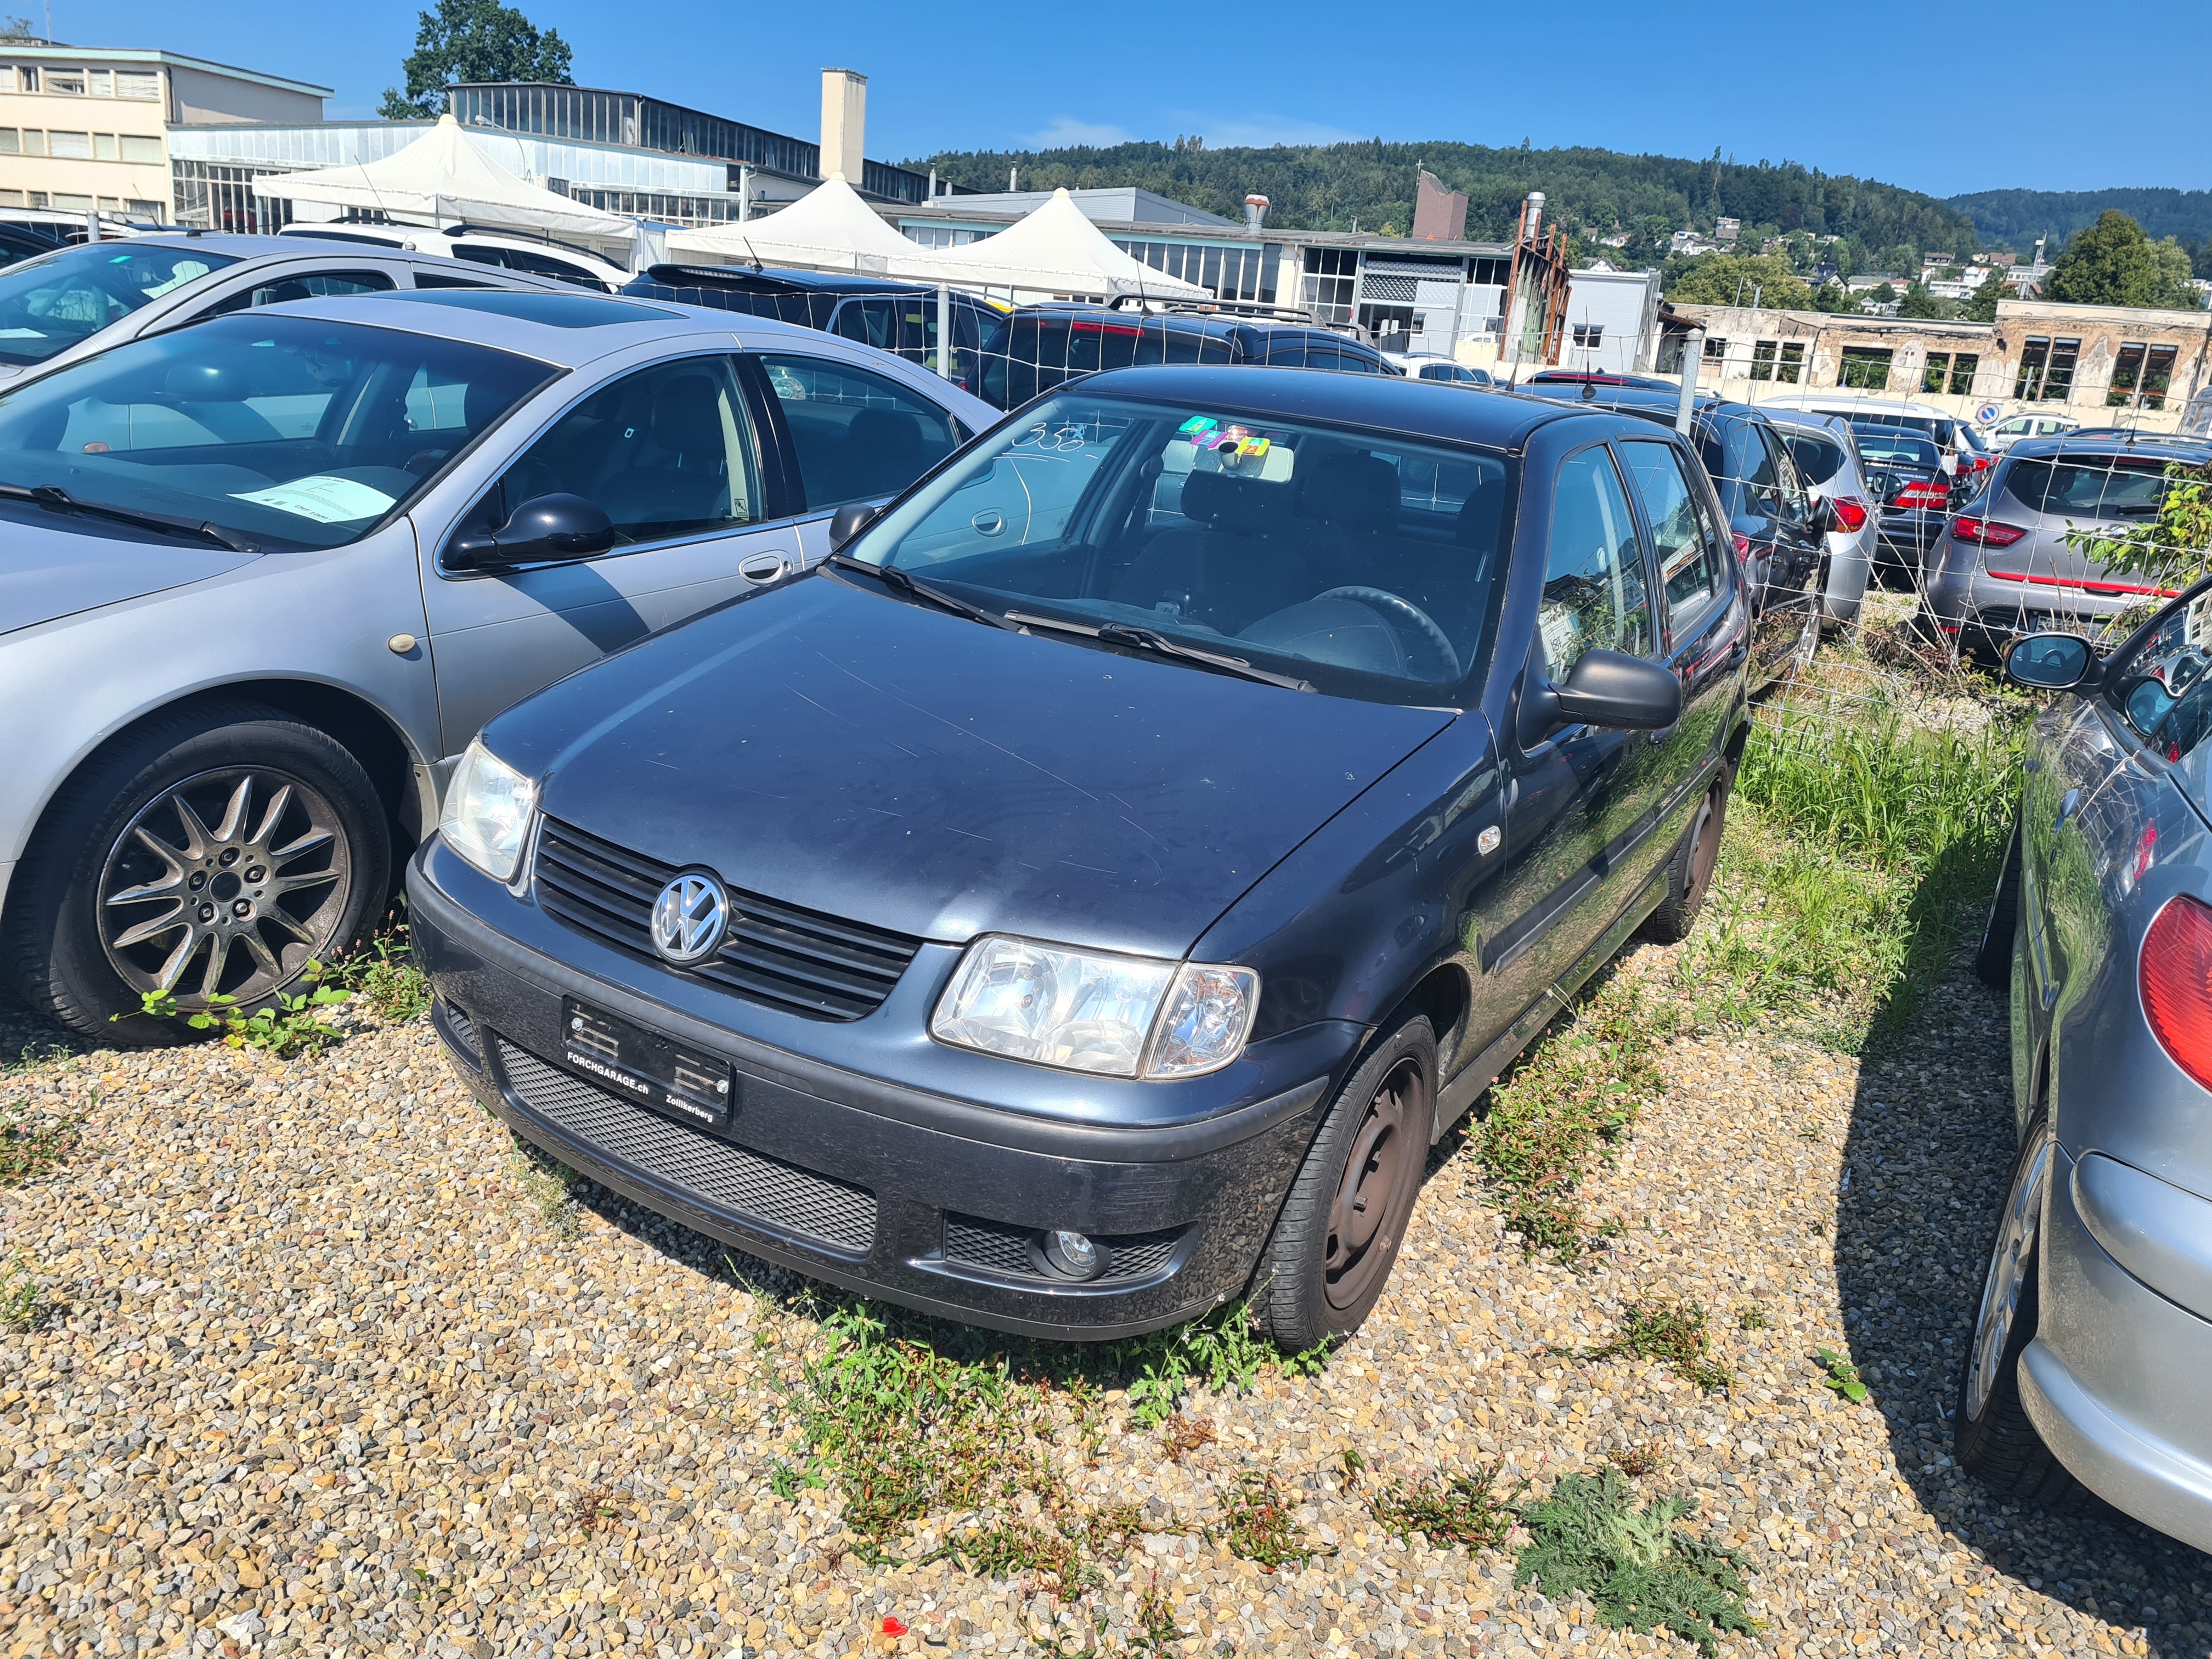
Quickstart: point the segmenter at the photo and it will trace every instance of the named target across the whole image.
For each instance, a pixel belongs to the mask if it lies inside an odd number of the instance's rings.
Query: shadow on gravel
[[[2212,1644],[2212,1559],[2101,1506],[2084,1516],[2053,1516],[1996,1498],[1952,1464],[1952,1422],[1986,1261],[2014,1156],[2007,1009],[2000,997],[1956,970],[1937,981],[1928,1000],[1865,1059],[1848,1134],[1836,1224],[1837,1277],[1850,1352],[1885,1420],[1899,1472],[1937,1522],[1997,1571],[2111,1622],[2144,1627],[2152,1655],[2203,1659]]]

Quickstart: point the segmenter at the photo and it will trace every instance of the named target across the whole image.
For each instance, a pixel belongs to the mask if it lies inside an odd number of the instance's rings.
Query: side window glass
[[[834,331],[842,337],[878,349],[892,350],[896,340],[896,302],[888,299],[848,301],[838,308]]]
[[[1765,509],[1772,510],[1778,504],[1778,481],[1772,453],[1762,441],[1759,430],[1749,422],[1737,422],[1731,445],[1733,471],[1744,485],[1747,494]]]
[[[1586,651],[1601,647],[1642,656],[1653,651],[1654,634],[1641,550],[1631,508],[1609,452],[1601,445],[1572,456],[1561,468],[1555,490],[1539,628],[1549,670],[1554,679],[1563,678]]]
[[[202,318],[228,314],[250,308],[319,297],[331,297],[391,291],[396,285],[392,276],[378,270],[338,272],[319,272],[287,277],[232,295],[202,313]]]
[[[750,423],[735,377],[726,358],[686,358],[637,371],[599,390],[569,410],[508,469],[485,513],[494,527],[520,505],[544,495],[568,492],[591,501],[606,513],[623,543],[634,544],[741,526],[760,519],[762,499]],[[418,408],[434,422],[448,418],[451,400],[446,390],[426,384],[410,391],[410,418]]]
[[[1722,541],[1677,453],[1665,443],[1631,441],[1620,446],[1621,459],[1651,528],[1659,581],[1679,641],[1682,631],[1707,612],[1723,592]]]
[[[1760,435],[1770,455],[1777,495],[1785,515],[1802,522],[1809,517],[1809,503],[1797,469],[1778,433],[1771,428],[1763,428]]]
[[[951,419],[936,405],[875,373],[817,357],[764,355],[762,360],[777,398],[797,458],[809,512],[896,494],[957,446]]]

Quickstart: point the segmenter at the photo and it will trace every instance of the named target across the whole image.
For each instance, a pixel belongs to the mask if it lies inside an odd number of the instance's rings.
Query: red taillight
[[[1954,519],[1951,528],[1954,538],[1992,549],[2008,547],[2023,538],[2029,532],[2024,528],[1970,515],[1962,515]]]
[[[1141,332],[1139,325],[1106,323],[1086,319],[1075,319],[1070,322],[1071,332],[1089,333],[1139,337]]]
[[[2154,1034],[2175,1063],[2201,1085],[2212,1090],[2212,908],[2185,896],[2171,900],[2153,921],[2142,947],[2139,977],[2142,1006]]]
[[[1845,496],[1832,498],[1832,504],[1841,530],[1854,532],[1863,528],[1869,520],[1869,510],[1863,503],[1855,498]]]
[[[1925,508],[1947,507],[1948,501],[1948,489],[1943,483],[1934,481],[1913,481],[1906,483],[1901,488],[1896,498],[1896,505],[1907,507]]]
[[[1733,533],[1732,538],[1735,552],[1741,560],[1747,561],[1751,554],[1751,544],[1748,537],[1740,532]]]

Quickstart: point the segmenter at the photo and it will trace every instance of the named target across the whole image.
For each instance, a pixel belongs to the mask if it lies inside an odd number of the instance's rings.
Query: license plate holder
[[[562,1060],[570,1067],[611,1088],[620,1097],[679,1120],[709,1128],[727,1125],[737,1104],[734,1072],[729,1062],[693,1049],[568,997],[562,1011]]]

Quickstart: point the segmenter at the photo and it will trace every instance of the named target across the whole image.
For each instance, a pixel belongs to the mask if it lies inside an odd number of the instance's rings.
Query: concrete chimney
[[[846,68],[824,68],[822,76],[822,108],[819,169],[824,180],[841,174],[856,189],[862,185],[867,76]]]
[[[1271,204],[1270,198],[1262,194],[1252,193],[1244,198],[1245,221],[1248,230],[1255,233],[1261,230],[1266,212]]]

